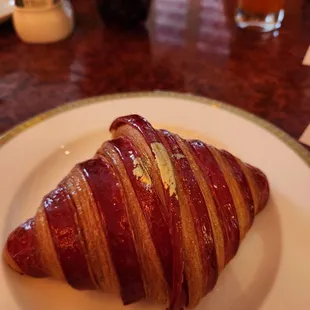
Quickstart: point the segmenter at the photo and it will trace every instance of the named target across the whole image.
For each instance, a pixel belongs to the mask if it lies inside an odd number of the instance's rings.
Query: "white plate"
[[[309,154],[293,140],[273,126],[243,111],[211,100],[168,93],[140,93],[97,98],[71,104],[49,112],[27,122],[7,134],[0,141],[3,145],[0,150],[0,195],[1,199],[0,218],[0,248],[2,248],[9,232],[28,217],[32,217],[44,194],[51,190],[75,163],[90,157],[103,141],[109,138],[108,128],[112,120],[118,116],[133,113],[138,113],[146,117],[155,125],[172,129],[193,138],[199,138],[229,150],[246,161],[261,168],[268,176],[271,186],[272,197],[268,206],[257,219],[252,229],[244,241],[236,257],[223,272],[214,291],[204,299],[198,309],[231,310],[274,310],[309,309],[310,301],[310,163]],[[47,310],[82,310],[123,309],[120,301],[116,298],[97,292],[79,292],[62,283],[47,279],[39,280],[16,275],[3,262],[0,266],[0,309]],[[145,302],[129,306],[125,309],[146,309]],[[147,309],[157,309],[156,305],[147,305]]]
[[[13,12],[14,6],[14,0],[0,0],[0,24],[8,19],[9,19]]]

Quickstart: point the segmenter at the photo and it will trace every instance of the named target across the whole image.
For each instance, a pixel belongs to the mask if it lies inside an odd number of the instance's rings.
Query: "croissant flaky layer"
[[[219,150],[198,140],[186,140],[165,130],[156,130],[143,118],[136,114],[116,119],[110,128],[114,139],[104,143],[92,159],[78,164],[72,170],[59,184],[56,189],[45,196],[35,216],[24,223],[9,235],[4,253],[8,263],[15,271],[35,277],[53,277],[66,281],[73,287],[80,290],[100,290],[119,294],[126,305],[146,298],[165,304],[171,309],[181,309],[186,306],[194,308],[204,296],[213,289],[222,270],[236,254],[240,243],[253,223],[254,218],[265,206],[269,197],[268,181],[261,171],[243,162],[226,151]]]

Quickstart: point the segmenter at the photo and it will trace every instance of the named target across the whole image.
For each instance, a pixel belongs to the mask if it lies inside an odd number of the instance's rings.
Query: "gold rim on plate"
[[[199,103],[211,105],[233,113],[246,119],[265,129],[286,144],[291,149],[310,167],[310,152],[308,151],[292,137],[274,125],[252,114],[234,106],[215,100],[204,97],[196,96],[195,95],[161,91],[156,91],[154,92],[135,92],[98,96],[72,102],[45,112],[34,117],[14,127],[0,136],[0,148],[7,142],[15,137],[27,129],[47,119],[57,115],[86,105],[100,103],[107,101],[119,99],[141,97],[146,97],[173,98],[190,100]]]

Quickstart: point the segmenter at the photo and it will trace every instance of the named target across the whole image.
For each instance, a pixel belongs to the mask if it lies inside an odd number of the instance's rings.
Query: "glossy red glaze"
[[[242,195],[249,212],[249,214],[250,226],[253,223],[255,215],[255,211],[253,197],[247,180],[239,164],[234,156],[228,152],[222,149],[221,153],[225,158],[232,169],[234,176],[240,187]]]
[[[174,195],[170,196],[169,189],[165,190],[163,185],[162,185],[165,197],[165,203],[169,212],[169,220],[170,232],[172,237],[173,251],[173,279],[172,290],[170,300],[170,308],[178,310],[183,307],[187,300],[187,292],[185,291],[186,285],[184,285],[185,280],[183,276],[184,266],[182,243],[182,232],[180,214],[180,206],[178,201]],[[130,125],[140,132],[150,148],[155,160],[156,156],[151,147],[150,147],[152,143],[162,143],[156,131],[147,120],[138,115],[131,115],[118,118],[111,124],[110,130],[115,130],[125,124]]]
[[[81,235],[79,235],[74,217],[75,207],[69,195],[64,188],[58,187],[57,189],[51,192],[44,198],[43,203],[49,227],[56,252],[64,274],[68,283],[73,287],[81,290],[92,289],[96,288],[91,278],[83,249],[80,241]]]
[[[24,274],[34,277],[45,277],[46,275],[43,270],[37,246],[36,245],[35,220],[31,218],[14,230],[10,235],[7,241],[6,246],[8,253]]]
[[[141,208],[145,219],[155,248],[161,262],[168,285],[172,288],[172,250],[171,237],[169,232],[169,228],[165,220],[161,211],[163,209],[162,204],[153,185],[147,185],[135,176],[133,172],[136,166],[134,161],[138,158],[142,158],[138,151],[132,144],[128,138],[124,137],[121,137],[108,142],[113,145],[123,162]]]
[[[205,175],[213,196],[224,237],[225,251],[225,262],[226,264],[233,258],[237,251],[239,244],[239,227],[237,215],[232,196],[226,182],[222,171],[208,147],[202,142],[194,139],[190,144],[193,150],[198,164],[204,173]]]
[[[129,304],[145,298],[145,294],[141,272],[133,238],[133,234],[129,222],[126,209],[126,200],[123,188],[112,166],[103,158],[96,158],[79,164],[82,170],[92,191],[102,223],[102,229],[107,232],[107,239],[111,255],[116,272],[118,276],[121,288],[121,295],[124,305]]]
[[[255,180],[258,187],[259,197],[259,206],[258,211],[260,211],[265,207],[267,203],[269,198],[270,192],[269,184],[266,176],[261,170],[248,164],[247,166],[252,170],[253,176]]]
[[[211,224],[208,212],[202,192],[191,168],[189,161],[188,161],[173,135],[169,132],[165,130],[161,130],[159,134],[164,145],[171,158],[175,171],[179,178],[180,182],[180,186],[184,189],[194,224],[198,240],[203,267],[204,276],[205,276],[206,293],[212,290],[216,283],[218,274],[217,269],[217,262],[213,236]]]
[[[123,116],[125,117],[120,117],[114,120],[110,127],[110,131],[116,130],[116,129],[125,124],[130,125],[140,132],[149,146],[153,143],[160,143],[160,140],[156,131],[152,126],[146,119],[139,115],[133,114],[134,115]]]

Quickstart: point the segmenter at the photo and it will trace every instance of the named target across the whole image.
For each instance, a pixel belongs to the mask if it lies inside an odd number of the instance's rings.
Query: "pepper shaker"
[[[152,0],[97,0],[97,4],[99,12],[102,18],[106,25],[111,26],[134,27],[143,24],[147,20]]]

